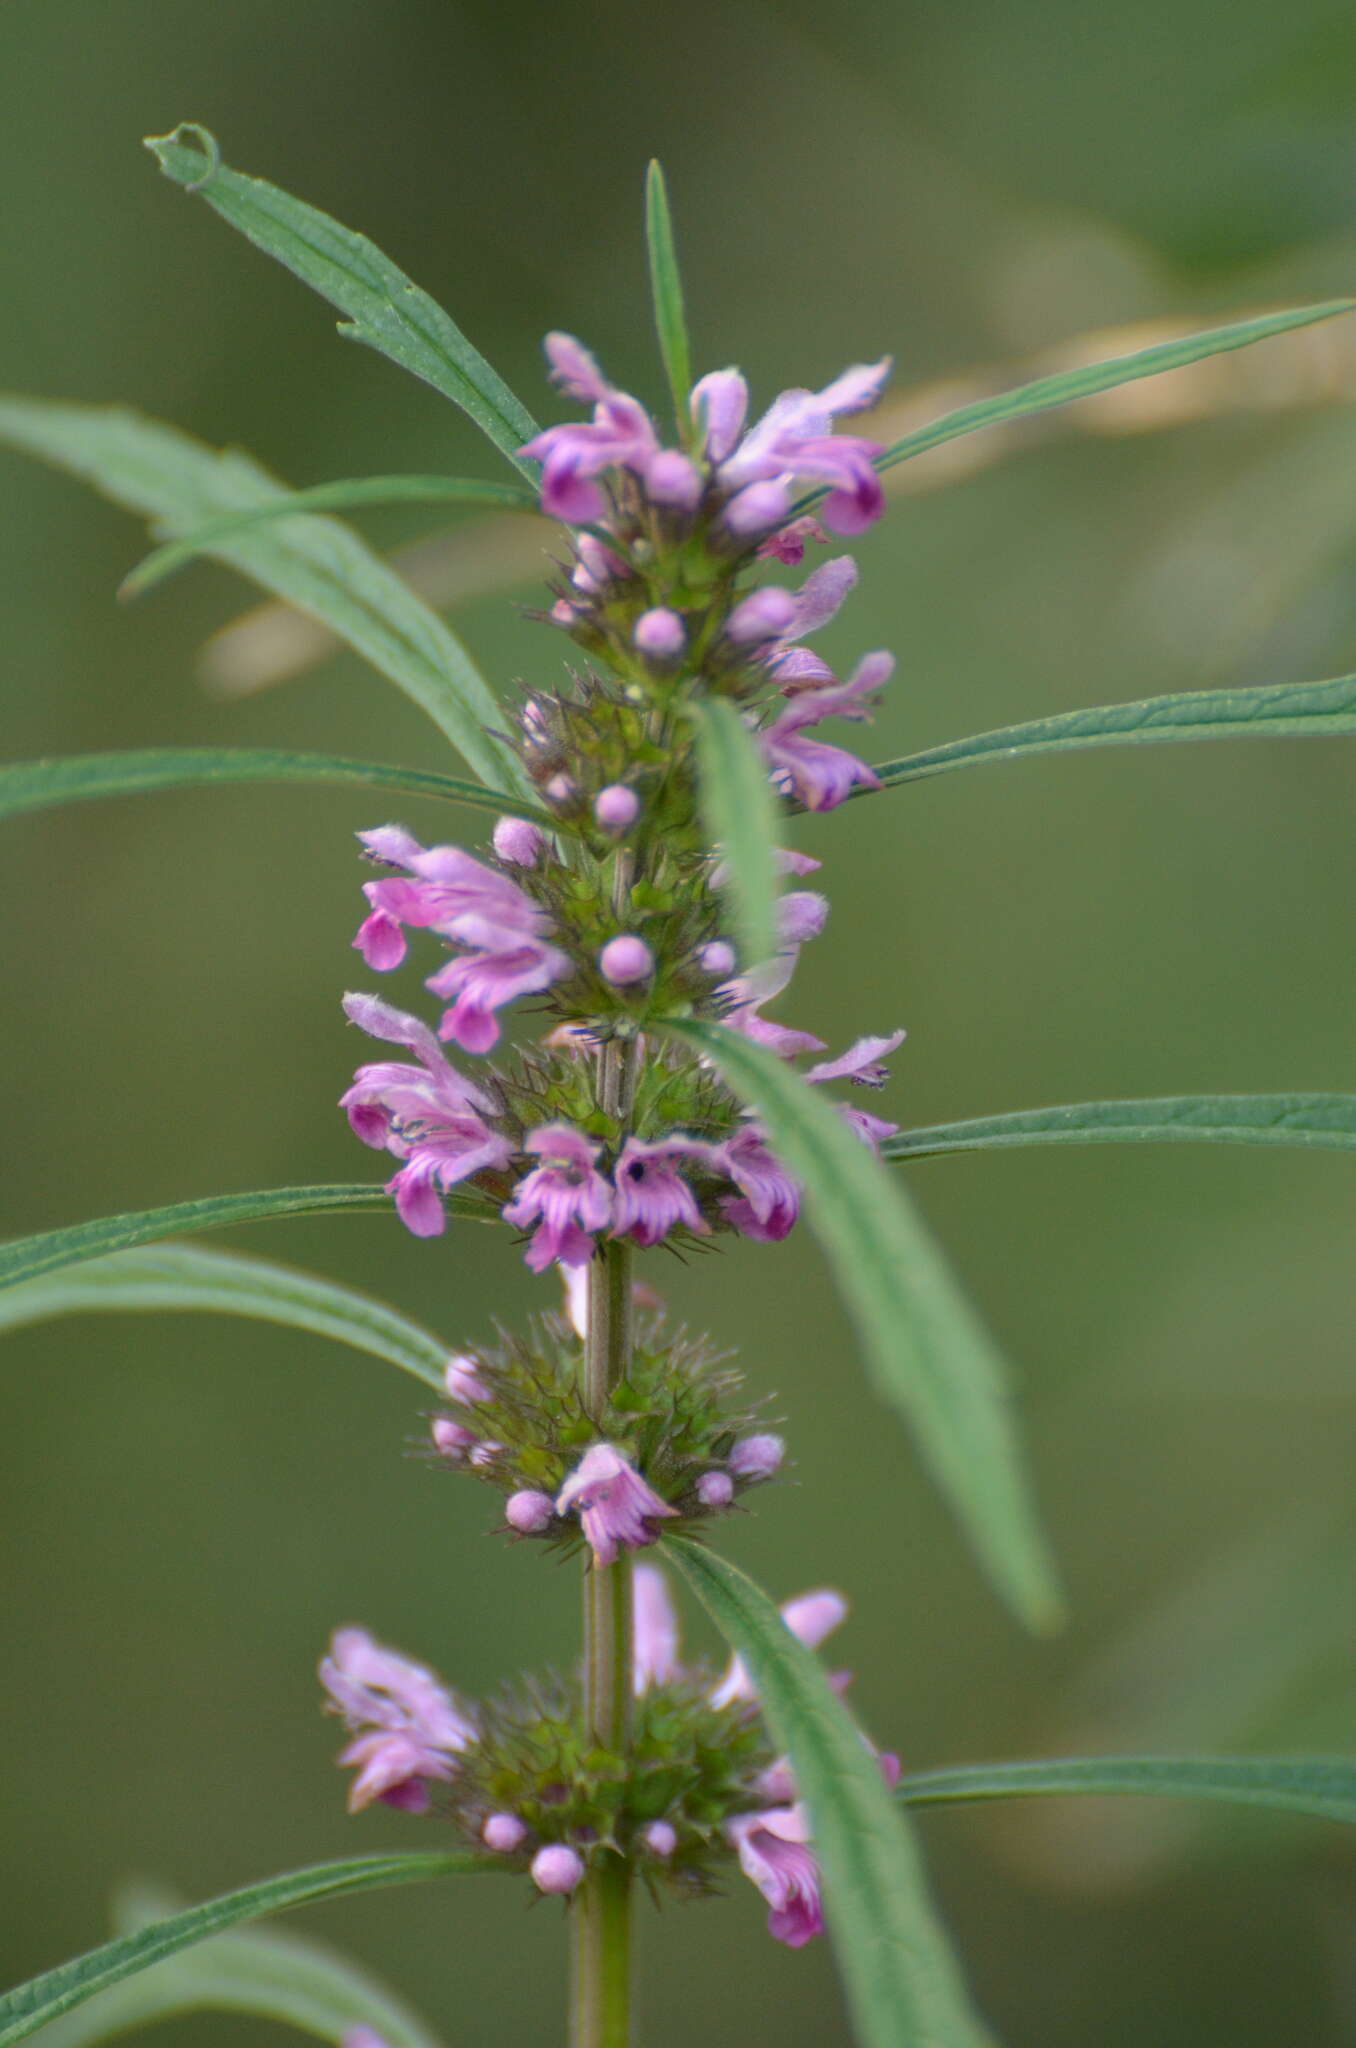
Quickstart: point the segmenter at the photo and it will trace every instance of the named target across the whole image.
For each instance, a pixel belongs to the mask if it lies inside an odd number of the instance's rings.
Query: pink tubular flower
[[[615,1191],[611,1234],[615,1237],[630,1236],[639,1246],[650,1248],[680,1224],[698,1234],[708,1234],[710,1227],[701,1214],[691,1189],[676,1169],[675,1162],[683,1157],[710,1161],[711,1147],[678,1135],[653,1143],[629,1136],[622,1149],[613,1171]]]
[[[763,658],[777,683],[787,694],[806,685],[836,683],[837,677],[820,657],[795,644],[831,623],[857,580],[858,572],[854,558],[844,555],[824,563],[810,574],[793,597],[794,613],[786,629],[779,635],[775,645],[763,651]]]
[[[520,1181],[502,1213],[506,1221],[521,1229],[539,1223],[524,1257],[532,1270],[539,1272],[557,1260],[568,1266],[583,1266],[593,1254],[593,1234],[606,1227],[612,1216],[612,1189],[594,1165],[600,1148],[569,1125],[557,1124],[536,1127],[525,1138],[525,1149],[544,1162]]]
[[[836,682],[798,692],[760,736],[774,784],[813,811],[829,810],[845,800],[854,787],[879,788],[880,784],[872,769],[845,750],[804,737],[806,729],[831,716],[862,720],[870,715],[864,700],[884,685],[893,669],[893,657],[883,651],[865,656],[847,682]]]
[[[653,1491],[624,1456],[609,1444],[596,1444],[584,1456],[556,1497],[556,1511],[559,1516],[576,1509],[597,1566],[611,1565],[620,1550],[644,1548],[658,1539],[652,1524],[656,1519],[673,1516],[676,1512]]]
[[[796,1598],[780,1608],[782,1620],[797,1639],[813,1650],[844,1621],[848,1610],[843,1596],[829,1588]],[[756,1689],[742,1660],[736,1655],[732,1659],[720,1684],[711,1695],[711,1704],[719,1709],[738,1700],[756,1700]]]
[[[405,1163],[387,1184],[403,1223],[421,1238],[441,1234],[446,1224],[440,1193],[484,1170],[503,1168],[512,1156],[510,1144],[484,1120],[493,1107],[490,1097],[449,1065],[432,1033],[420,1021],[373,997],[354,992],[343,999],[347,1016],[371,1035],[406,1046],[417,1054],[420,1065],[386,1061],[362,1066],[340,1101],[358,1138],[375,1149],[385,1149]]]
[[[713,1161],[741,1190],[740,1198],[724,1198],[720,1206],[731,1225],[744,1236],[762,1242],[781,1242],[798,1220],[801,1190],[799,1183],[768,1148],[758,1126],[744,1126],[718,1150]]]
[[[678,1624],[663,1571],[656,1566],[640,1563],[635,1566],[633,1576],[634,1623],[633,1646],[633,1691],[639,1697],[652,1687],[668,1684],[678,1675]]]
[[[817,1863],[810,1848],[808,1823],[803,1808],[797,1805],[737,1817],[726,1823],[726,1834],[738,1852],[741,1867],[769,1903],[768,1929],[774,1938],[797,1949],[824,1930]]]
[[[733,498],[727,516],[738,531],[754,530],[739,523],[739,494],[748,488],[771,483],[787,485],[798,476],[831,485],[823,511],[826,524],[843,535],[859,532],[881,515],[884,494],[872,459],[883,451],[880,443],[857,437],[833,434],[834,416],[863,410],[874,404],[891,366],[889,357],[876,364],[853,366],[818,393],[795,389],[783,392],[759,421],[733,445],[730,426],[744,417],[731,372],[716,374],[727,381],[705,399],[708,457],[717,463],[717,482]],[[712,437],[710,421],[719,408],[723,430],[718,442]],[[694,399],[717,380],[705,378],[693,394]]]
[[[350,1730],[370,1729],[341,1752],[340,1764],[361,1766],[349,1793],[349,1811],[356,1812],[376,1798],[411,1811],[426,1811],[429,1804],[428,1780],[445,1780],[453,1776],[455,1755],[475,1739],[475,1727],[457,1711],[448,1692],[427,1668],[383,1647],[361,1628],[344,1628],[334,1633],[330,1653],[320,1664],[320,1677],[335,1710],[342,1714]]]
[[[615,467],[643,475],[661,451],[652,421],[637,400],[609,385],[591,355],[573,337],[555,332],[546,337],[545,346],[553,378],[569,396],[595,406],[591,423],[572,422],[545,430],[523,446],[519,453],[542,462],[541,503],[546,514],[577,525],[600,519],[607,509],[604,495],[592,479]],[[669,464],[661,472],[661,488],[671,488]]]

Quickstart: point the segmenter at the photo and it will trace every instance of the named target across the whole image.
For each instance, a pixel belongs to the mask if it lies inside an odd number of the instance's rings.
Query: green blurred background
[[[0,384],[56,396],[131,401],[216,441],[239,440],[296,483],[395,468],[500,474],[461,416],[377,357],[337,343],[326,308],[157,175],[138,138],[191,116],[214,126],[228,155],[367,230],[452,310],[534,410],[561,417],[540,383],[540,332],[577,329],[627,388],[659,396],[643,286],[639,178],[652,151],[670,170],[700,366],[740,360],[763,396],[891,349],[898,391],[980,365],[1014,365],[1092,327],[1166,317],[1185,326],[1350,289],[1356,248],[1356,30],[1332,0],[1144,0],[1122,11],[998,0],[534,5],[518,0],[5,0],[0,9]],[[1017,1364],[1030,1451],[1073,1595],[1074,1625],[1052,1646],[1025,1642],[987,1594],[899,1432],[868,1394],[822,1263],[807,1240],[650,1270],[679,1313],[712,1326],[786,1413],[799,1479],[728,1530],[727,1551],[779,1593],[830,1581],[855,1602],[842,1646],[867,1723],[915,1766],[1077,1747],[1353,1748],[1351,1423],[1356,1169],[1342,1155],[1115,1148],[955,1159],[915,1168],[913,1184]],[[96,1940],[114,1879],[150,1874],[195,1897],[324,1856],[430,1839],[419,1823],[383,1811],[347,1821],[312,1668],[332,1624],[358,1619],[471,1690],[573,1652],[575,1603],[535,1556],[487,1537],[487,1497],[408,1458],[419,1403],[400,1376],[314,1339],[203,1318],[68,1321],[8,1341],[0,1477],[5,1526],[0,1978],[11,1982]],[[835,898],[830,930],[804,957],[793,1015],[830,1039],[908,1024],[887,1109],[909,1123],[1098,1095],[1355,1086],[1351,753],[1333,742],[1161,749],[983,769],[917,786],[800,829]],[[356,977],[354,829],[380,821],[384,800],[279,788],[169,796],[54,813],[5,829],[4,1229],[15,1233],[201,1193],[370,1174],[333,1106],[355,1059],[336,997]],[[1258,384],[1165,431],[1089,432],[1072,417],[965,477],[905,496],[858,548],[864,585],[824,643],[832,655],[890,644],[900,664],[875,734],[879,756],[1041,712],[1223,681],[1292,681],[1356,668],[1353,337],[1320,375],[1312,351],[1272,343]],[[1315,1824],[1124,1802],[932,1814],[922,1823],[938,1886],[986,2008],[1011,2048],[1356,2042],[1356,1866],[1347,1834]],[[202,689],[200,643],[252,600],[224,571],[200,566],[136,607],[112,601],[141,533],[71,482],[0,454],[3,752],[14,757],[161,742],[296,745],[441,766],[442,744],[404,699],[347,657],[236,703]],[[449,2041],[547,2048],[561,2040],[561,1916],[472,1886],[371,1895],[306,1920],[401,1984]],[[723,1902],[643,1917],[645,2043],[842,2039],[828,1952],[775,1949],[750,1886]],[[238,1241],[383,1292],[455,1340],[524,1311],[531,1289],[509,1244],[466,1227],[429,1246],[376,1217],[257,1227]],[[561,645],[521,616],[531,586],[457,607],[457,627],[504,684],[559,674]],[[254,2022],[175,2023],[161,2038],[223,2048]],[[363,520],[383,547],[429,527],[404,507]]]

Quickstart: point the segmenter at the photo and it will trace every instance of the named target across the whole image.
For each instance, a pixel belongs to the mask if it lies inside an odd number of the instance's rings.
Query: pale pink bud
[[[605,979],[615,986],[627,986],[646,980],[653,973],[654,962],[652,953],[644,941],[633,935],[620,935],[604,945],[598,956],[598,965]]]
[[[506,1502],[505,1515],[509,1526],[519,1533],[526,1535],[540,1534],[549,1526],[554,1514],[554,1503],[551,1495],[528,1489],[515,1492]]]
[[[736,605],[727,622],[726,630],[729,638],[739,644],[748,645],[779,637],[790,630],[796,619],[796,602],[792,593],[778,586],[770,585],[753,591]]]
[[[575,793],[575,784],[568,775],[561,773],[551,778],[545,785],[545,794],[552,802],[563,805],[571,800]]]
[[[478,1444],[478,1439],[472,1431],[446,1418],[438,1417],[433,1420],[431,1429],[434,1445],[440,1454],[458,1463],[470,1448]]]
[[[562,598],[552,605],[550,612],[551,621],[566,628],[572,628],[579,616],[577,608],[567,600]]]
[[[698,953],[698,962],[704,971],[713,976],[723,977],[732,973],[736,964],[736,954],[734,949],[727,941],[717,940],[704,945]]]
[[[639,801],[634,792],[624,784],[611,784],[601,790],[595,798],[593,808],[596,821],[604,830],[621,832],[629,828],[639,814]]]
[[[705,1507],[716,1509],[728,1506],[733,1498],[734,1489],[733,1482],[727,1473],[720,1471],[712,1471],[703,1475],[697,1486],[698,1498]]]
[[[491,1466],[503,1449],[502,1444],[488,1441],[483,1441],[476,1444],[469,1454],[469,1463],[475,1468],[485,1468]]]
[[[585,1864],[574,1850],[563,1844],[546,1845],[535,1854],[531,1866],[531,1875],[539,1890],[547,1894],[567,1894],[573,1891],[585,1876]]]
[[[781,1437],[770,1433],[751,1436],[736,1442],[730,1454],[728,1462],[730,1470],[736,1477],[748,1480],[761,1480],[771,1476],[779,1469],[785,1454],[785,1444]]]
[[[482,1838],[488,1848],[499,1853],[511,1853],[517,1849],[525,1838],[528,1831],[521,1819],[510,1813],[494,1813],[487,1817],[482,1829]]]
[[[453,1355],[448,1360],[444,1370],[444,1382],[449,1398],[463,1405],[470,1405],[491,1400],[491,1391],[478,1376],[477,1361],[465,1355]]]
[[[641,1839],[648,1851],[658,1857],[666,1859],[673,1854],[677,1846],[677,1833],[671,1824],[661,1819],[646,1825],[641,1832]]]
[[[791,495],[787,486],[775,480],[752,483],[733,497],[725,507],[723,515],[725,524],[735,533],[745,535],[779,525],[787,518],[791,504]]]
[[[684,510],[693,509],[700,498],[702,487],[700,474],[688,457],[675,450],[662,450],[650,460],[645,473],[647,494],[654,503]]]
[[[502,861],[531,868],[538,862],[544,843],[544,837],[540,829],[528,820],[505,815],[497,821],[492,834],[492,843],[495,852]]]
[[[681,653],[686,639],[684,624],[679,614],[665,607],[657,607],[643,613],[637,620],[633,630],[633,642],[641,653],[658,660],[669,660]]]

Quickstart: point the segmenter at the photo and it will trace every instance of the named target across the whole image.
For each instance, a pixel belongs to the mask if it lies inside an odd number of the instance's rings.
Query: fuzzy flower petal
[[[557,1495],[556,1512],[560,1515],[576,1510],[597,1566],[611,1565],[621,1549],[643,1548],[657,1540],[652,1521],[677,1513],[654,1492],[624,1456],[609,1444],[596,1444],[585,1455]]]
[[[525,1257],[532,1270],[540,1272],[557,1260],[568,1266],[585,1266],[592,1254],[594,1233],[605,1228],[612,1217],[613,1196],[611,1187],[594,1165],[599,1148],[571,1126],[557,1124],[535,1128],[525,1139],[525,1149],[544,1161],[517,1184],[513,1197],[502,1212],[505,1220],[521,1230],[538,1223]]]
[[[803,1809],[798,1805],[737,1817],[726,1824],[726,1834],[736,1849],[743,1870],[771,1906],[767,1925],[774,1938],[797,1949],[824,1930],[818,1867],[809,1845],[808,1823]]]
[[[633,1577],[634,1622],[633,1689],[637,1697],[654,1686],[662,1686],[672,1681],[678,1674],[678,1624],[665,1575],[658,1567],[642,1563],[635,1566]]]
[[[629,1237],[645,1248],[659,1243],[672,1229],[682,1226],[698,1234],[707,1234],[710,1227],[701,1214],[690,1186],[676,1169],[676,1161],[685,1157],[708,1163],[713,1155],[710,1146],[678,1136],[650,1143],[628,1137],[614,1168],[615,1196],[611,1234]]]

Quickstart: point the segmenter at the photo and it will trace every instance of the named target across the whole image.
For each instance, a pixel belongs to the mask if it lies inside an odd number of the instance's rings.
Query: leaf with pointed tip
[[[189,191],[199,193],[223,218],[347,316],[339,331],[373,347],[451,399],[526,476],[535,477],[535,466],[519,458],[518,450],[539,431],[531,415],[445,311],[365,236],[349,230],[318,209],[263,181],[226,168],[214,138],[200,125],[186,122],[165,136],[144,139],[166,175]]]
[[[865,2048],[900,2048],[900,2043],[929,2043],[931,2048],[977,2048],[989,2038],[974,2013],[930,1899],[917,1847],[910,1832],[897,1826],[898,1810],[871,1752],[814,1655],[790,1632],[769,1597],[747,1577],[690,1538],[666,1538],[663,1547],[747,1668],[775,1743],[790,1757],[799,1798],[808,1810],[815,1857],[822,1873],[825,1912],[858,2041]]]
[[[498,814],[507,812],[556,830],[550,815],[527,800],[497,792],[479,784],[422,771],[314,754],[268,749],[159,749],[72,756],[0,766],[0,819],[66,803],[197,786],[280,781],[308,781],[354,784],[449,801]]]
[[[520,764],[507,743],[491,736],[503,723],[503,712],[470,656],[440,618],[348,527],[334,518],[306,513],[263,529],[237,532],[212,543],[208,551],[336,633],[421,706],[486,784],[529,794]],[[289,495],[285,486],[240,450],[215,451],[185,433],[125,409],[0,396],[0,441],[63,468],[88,482],[116,503],[149,517],[156,535],[180,537],[214,520],[279,502]]]
[[[163,2019],[200,2011],[227,2011],[276,2020],[312,2034],[341,2048],[345,2035],[356,2026],[373,2029],[390,2048],[437,2048],[436,2039],[405,2003],[371,1974],[323,1943],[284,1930],[239,1928],[214,1936],[112,1986],[45,2027],[44,2048],[85,2048]],[[133,1900],[120,1896],[115,1933],[133,1933],[181,1909],[177,1897],[142,1892]]]
[[[102,1990],[221,1930],[263,1915],[379,1887],[504,1869],[501,1860],[456,1851],[375,1855],[334,1862],[281,1875],[234,1891],[123,1935],[0,1996],[0,2048],[6,2048]]]
[[[891,1160],[932,1157],[950,1153],[1049,1144],[1092,1144],[1108,1142],[1215,1142],[1325,1149],[1356,1149],[1356,1094],[1291,1093],[1287,1094],[1199,1096],[1095,1102],[1020,1111],[900,1132],[882,1142],[882,1157]]]
[[[1213,739],[1356,736],[1356,675],[1318,683],[1190,692],[1068,712],[946,743],[875,767],[882,787],[896,786],[968,765],[1111,745],[1135,745]]]
[[[407,474],[339,480],[297,490],[277,502],[213,522],[150,553],[124,580],[118,593],[126,599],[142,593],[209,548],[212,542],[272,520],[291,517],[299,513],[349,509],[396,502],[469,504],[482,507],[539,512],[537,495],[521,486],[439,476]]]
[[[666,1027],[709,1059],[764,1126],[770,1147],[804,1186],[807,1217],[830,1257],[834,1275],[863,1341],[869,1370],[880,1395],[912,1424],[920,1449],[996,1585],[1030,1627],[1051,1628],[1061,1616],[1054,1572],[1031,1500],[1009,1407],[1002,1360],[922,1222],[889,1172],[816,1089],[764,1048],[722,1025],[685,1020]]]
[[[745,971],[772,959],[777,946],[776,901],[778,892],[775,861],[777,804],[758,743],[732,702],[716,697],[694,699],[691,708],[697,730],[697,757],[701,814],[708,839],[720,848],[724,873],[721,887],[731,900],[741,966]]]
[[[313,1332],[385,1359],[441,1391],[449,1345],[378,1300],[315,1275],[250,1256],[176,1244],[162,1244],[119,1252],[48,1273],[0,1291],[0,1333],[71,1314],[141,1312],[208,1312],[240,1315]]]
[[[315,1214],[336,1211],[393,1211],[392,1199],[380,1183],[303,1186],[201,1198],[141,1212],[129,1212],[0,1244],[0,1288],[9,1287],[75,1263],[186,1233],[283,1216]],[[445,1197],[449,1214],[479,1221],[494,1221],[497,1213],[488,1199],[461,1189]]]
[[[1277,335],[1356,310],[1356,299],[1340,299],[1234,323],[1147,347],[1132,353],[1047,376],[997,396],[962,406],[895,441],[874,458],[875,467],[882,471],[963,435],[1030,415],[1261,341]],[[832,486],[823,486],[804,496],[792,509],[797,516],[820,502]]]
[[[1282,1758],[1161,1756],[1141,1755],[1022,1761],[995,1765],[961,1766],[908,1774],[899,1782],[898,1797],[915,1806],[1033,1795],[1147,1795],[1231,1802],[1279,1809],[1348,1823],[1356,1822],[1356,1760],[1314,1757]]]
[[[686,444],[693,430],[688,398],[692,383],[691,361],[681,278],[678,266],[665,177],[658,159],[650,160],[646,180],[646,229],[654,319],[662,356],[674,402],[679,434]]]

